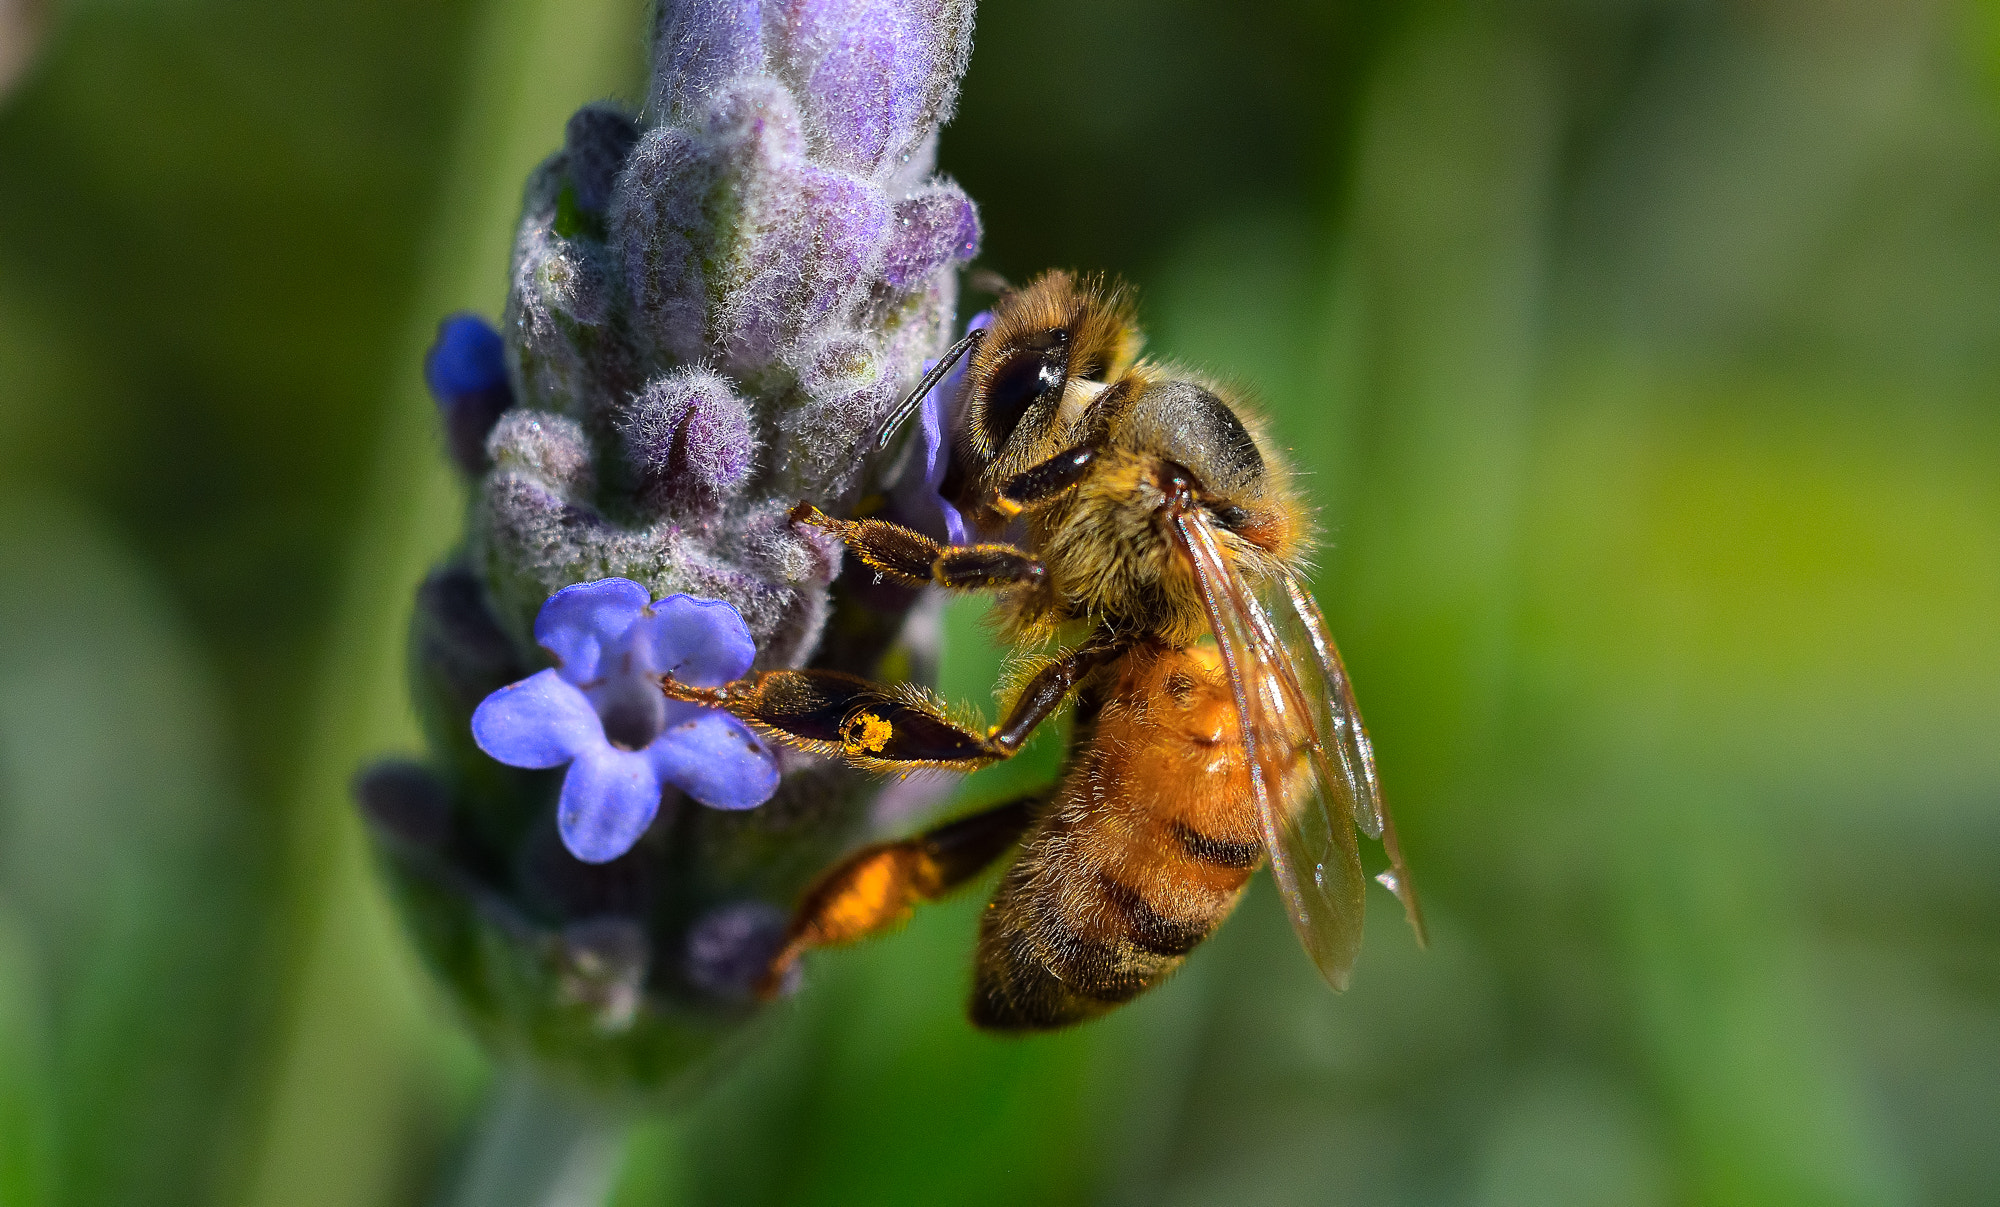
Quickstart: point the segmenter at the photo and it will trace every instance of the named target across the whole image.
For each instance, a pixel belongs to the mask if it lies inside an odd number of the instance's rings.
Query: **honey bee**
[[[902,841],[871,845],[843,859],[806,892],[764,983],[772,991],[804,951],[876,935],[1019,847],[982,919],[970,1012],[974,1024],[994,1030],[1048,1030],[1086,1020],[1133,998],[1170,974],[1234,907],[1254,869],[1267,859],[1301,943],[1334,988],[1345,988],[1360,942],[1365,884],[1356,830],[1382,842],[1389,867],[1378,878],[1399,897],[1421,943],[1424,925],[1349,681],[1318,609],[1301,582],[1310,528],[1287,469],[1248,411],[1215,384],[1140,358],[1140,334],[1125,296],[1098,283],[1055,271],[998,300],[991,325],[960,342],[899,408],[883,440],[958,359],[970,356],[947,493],[981,534],[1018,531],[1021,541],[948,546],[883,519],[838,520],[802,503],[792,518],[834,534],[879,575],[907,584],[992,593],[1003,637],[1033,647],[1073,635],[1068,651],[1031,664],[998,726],[964,723],[924,691],[828,670],[773,670],[712,690],[664,682],[668,695],[721,707],[780,740],[876,769],[973,768],[1012,756],[1042,722],[1075,703],[1067,765],[1051,790],[1002,804]]]

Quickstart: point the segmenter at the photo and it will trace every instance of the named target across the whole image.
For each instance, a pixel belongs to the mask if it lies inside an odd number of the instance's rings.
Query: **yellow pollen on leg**
[[[854,717],[848,724],[844,743],[849,753],[878,753],[884,749],[893,735],[893,725],[878,715],[868,712],[862,712]]]

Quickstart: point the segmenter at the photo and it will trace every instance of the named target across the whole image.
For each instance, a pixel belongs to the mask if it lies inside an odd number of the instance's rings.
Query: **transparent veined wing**
[[[1300,582],[1287,571],[1267,595],[1266,613],[1273,620],[1277,645],[1287,653],[1311,715],[1317,745],[1344,786],[1357,827],[1382,843],[1390,867],[1376,877],[1397,896],[1420,943],[1427,942],[1426,926],[1391,815],[1383,801],[1372,748],[1343,663],[1315,600]]]
[[[1267,610],[1234,573],[1204,513],[1190,508],[1172,516],[1178,545],[1189,561],[1234,693],[1256,809],[1273,874],[1298,937],[1324,977],[1335,989],[1344,989],[1361,943],[1365,882],[1359,859],[1352,780],[1334,769],[1328,751],[1314,731],[1313,708]]]
[[[1340,781],[1340,794],[1348,800],[1356,827],[1373,839],[1382,837],[1384,813],[1372,747],[1362,724],[1345,669],[1315,602],[1293,576],[1286,572],[1260,599],[1271,620],[1276,643],[1291,657],[1291,666],[1307,704],[1315,737]]]

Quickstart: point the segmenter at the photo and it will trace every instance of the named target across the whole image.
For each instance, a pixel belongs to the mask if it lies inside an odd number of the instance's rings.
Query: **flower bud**
[[[630,404],[616,424],[631,472],[636,476],[639,496],[652,508],[685,512],[712,511],[739,493],[753,466],[756,443],[747,408],[721,376],[702,370],[685,370],[653,380]]]
[[[885,278],[897,288],[908,288],[942,269],[969,261],[978,248],[980,229],[976,209],[960,188],[950,181],[940,181],[897,203],[895,210],[895,231],[887,248]]]
[[[365,769],[356,779],[352,789],[367,821],[375,832],[413,849],[430,850],[443,845],[450,831],[450,799],[448,789],[436,775],[423,765],[403,760],[388,760]]]
[[[748,1002],[771,960],[783,945],[787,923],[785,912],[766,902],[754,899],[729,903],[705,913],[690,930],[687,940],[684,973],[692,985],[709,995],[726,1001]],[[787,992],[796,987],[796,975],[782,989]],[[798,972],[796,964],[789,971]]]
[[[595,491],[595,468],[591,450],[579,422],[567,416],[521,408],[505,414],[488,439],[487,454],[497,471],[528,473],[572,502],[587,502]]]
[[[606,104],[592,104],[579,109],[566,124],[564,155],[577,206],[587,215],[600,216],[607,210],[617,178],[639,137],[638,125],[622,111]]]
[[[608,252],[589,232],[573,228],[565,235],[560,203],[568,179],[558,155],[538,168],[527,192],[527,212],[516,239],[512,287],[505,322],[523,406],[577,415],[602,405],[603,383],[621,367],[623,358],[610,354],[601,331],[613,304]]]
[[[453,459],[465,473],[477,475],[486,467],[484,443],[497,418],[513,403],[506,372],[505,347],[498,332],[478,316],[461,312],[443,321],[425,359],[424,372],[427,385],[443,416],[447,443]]]
[[[691,134],[677,127],[659,127],[644,134],[629,158],[622,187],[611,203],[611,239],[620,259],[633,311],[632,321],[653,352],[671,363],[692,363],[702,359],[707,341],[709,296],[703,265],[715,242],[707,214],[709,195],[715,188],[720,167]]]
[[[761,74],[765,71],[763,0],[660,0],[655,24],[654,71],[648,109],[670,120],[690,121],[688,114],[699,111],[721,85],[736,78]]]
[[[914,153],[928,134],[949,117],[970,50],[972,4],[964,0],[793,0],[783,5],[785,38],[774,49],[774,69],[804,98],[815,157],[836,168],[874,176],[893,169]]]

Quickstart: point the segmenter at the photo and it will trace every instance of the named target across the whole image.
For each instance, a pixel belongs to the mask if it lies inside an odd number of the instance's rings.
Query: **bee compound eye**
[[[1009,348],[985,386],[983,420],[985,433],[996,450],[1008,441],[1028,410],[1036,403],[1059,394],[1068,378],[1069,339],[1067,331],[1058,328],[1035,334]]]
[[[1250,524],[1255,517],[1245,508],[1233,504],[1213,508],[1212,512],[1217,522],[1224,527],[1233,531],[1239,531]]]

